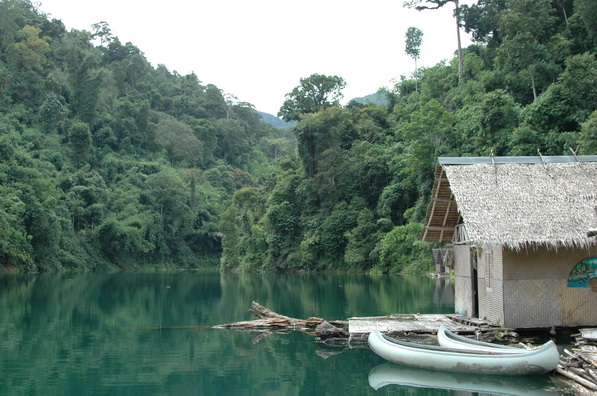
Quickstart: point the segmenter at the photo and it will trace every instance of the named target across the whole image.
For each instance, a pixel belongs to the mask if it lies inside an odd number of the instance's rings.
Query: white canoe
[[[485,342],[472,339],[458,335],[450,331],[443,326],[441,326],[437,334],[438,342],[440,346],[461,349],[467,349],[485,352],[512,353],[525,353],[533,349],[528,349]]]
[[[468,349],[459,349],[430,345],[426,345],[402,341],[384,335],[378,330],[374,330],[369,335],[368,340],[370,348],[377,354],[390,362],[405,365],[422,368],[459,372],[485,374],[514,375],[531,375],[549,373],[557,367],[559,360],[559,354],[556,346],[551,340],[539,348],[522,353],[505,353],[476,351]]]

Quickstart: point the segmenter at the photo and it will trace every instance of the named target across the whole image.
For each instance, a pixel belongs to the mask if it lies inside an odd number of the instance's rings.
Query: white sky
[[[414,26],[424,31],[419,66],[432,66],[444,59],[452,59],[457,46],[453,6],[449,4],[442,9],[419,11],[404,8],[401,0],[370,0],[366,1],[344,0],[223,0],[41,0],[40,10],[63,22],[68,30],[73,29],[92,31],[91,24],[107,21],[113,35],[118,37],[122,43],[130,42],[141,50],[154,67],[161,64],[183,76],[194,71],[203,84],[213,84],[242,101],[252,103],[257,110],[277,114],[288,92],[300,84],[299,79],[315,73],[340,76],[345,80],[344,101],[376,92],[380,87],[388,87],[402,75],[410,75],[414,69],[414,60],[404,53],[407,27]],[[470,44],[468,36],[462,31],[463,48]]]

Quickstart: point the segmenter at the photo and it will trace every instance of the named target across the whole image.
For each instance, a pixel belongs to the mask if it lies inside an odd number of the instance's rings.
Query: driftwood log
[[[278,332],[283,331],[300,331],[315,335],[322,340],[327,339],[348,338],[350,334],[346,331],[347,325],[347,321],[334,320],[329,322],[320,317],[310,317],[306,319],[298,319],[279,314],[253,301],[249,310],[254,315],[259,319],[248,321],[242,321],[214,326],[213,328],[235,330],[242,330]]]

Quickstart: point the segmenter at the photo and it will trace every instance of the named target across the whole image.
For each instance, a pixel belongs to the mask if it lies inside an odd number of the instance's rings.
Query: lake
[[[509,379],[431,372],[387,364],[365,346],[350,348],[329,346],[314,342],[315,337],[299,332],[266,335],[262,333],[212,329],[213,325],[255,319],[248,311],[253,300],[279,313],[298,318],[317,316],[329,320],[400,313],[453,313],[453,287],[449,280],[410,276],[238,274],[223,274],[216,272],[157,273],[0,275],[0,395],[400,395],[468,395],[457,390],[464,388],[479,392],[495,389],[515,389],[518,394],[556,394],[543,392],[552,385],[549,376]]]

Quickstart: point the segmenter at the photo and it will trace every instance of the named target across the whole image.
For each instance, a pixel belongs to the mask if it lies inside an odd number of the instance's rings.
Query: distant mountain
[[[257,111],[263,121],[275,127],[280,128],[290,128],[295,125],[296,125],[296,121],[287,122],[279,118],[274,115],[268,113]],[[374,103],[383,105],[387,104],[387,99],[383,94],[375,93],[362,97],[358,97],[351,100],[356,102],[365,104],[370,103]]]
[[[271,114],[258,111],[257,112],[263,121],[270,124],[271,125],[278,128],[290,128],[296,124],[296,121],[294,121],[288,122],[275,116]]]
[[[379,93],[375,93],[362,97],[353,98],[352,101],[365,104],[368,103],[374,103],[383,105],[387,104],[387,100],[385,96]]]

